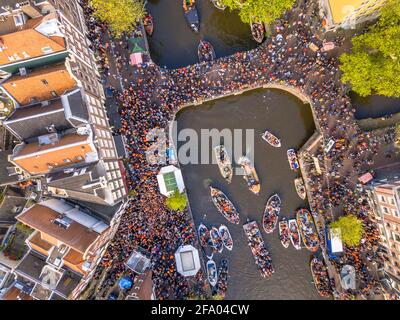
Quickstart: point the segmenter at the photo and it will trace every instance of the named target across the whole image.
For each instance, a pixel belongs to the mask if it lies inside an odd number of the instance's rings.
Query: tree
[[[120,38],[123,32],[131,32],[134,30],[135,26],[145,15],[143,0],[90,0],[89,3],[94,10],[93,14],[97,19],[108,24],[111,32],[116,38]]]
[[[400,97],[400,2],[396,0],[390,0],[386,6],[381,9],[381,15],[377,23],[370,28],[367,32],[352,39],[352,53],[343,54],[340,58],[342,75],[342,81],[351,85],[353,91],[363,97],[373,94],[377,94],[392,97]]]
[[[296,0],[220,0],[231,10],[239,10],[239,16],[244,23],[261,22],[265,22],[269,24],[278,18],[287,10],[292,8]]]
[[[182,211],[186,208],[187,204],[187,199],[184,193],[181,194],[177,189],[171,196],[166,199],[166,204],[169,209],[176,211]]]
[[[362,221],[358,219],[353,215],[349,214],[339,218],[338,220],[330,224],[330,228],[339,228],[341,231],[341,235],[343,243],[348,246],[358,246],[362,238],[363,230]]]

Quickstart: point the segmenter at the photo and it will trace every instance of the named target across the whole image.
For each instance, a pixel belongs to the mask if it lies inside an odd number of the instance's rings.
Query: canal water
[[[309,267],[311,253],[304,248],[298,252],[291,246],[286,250],[280,243],[277,230],[269,236],[262,231],[263,237],[271,254],[276,272],[270,279],[262,278],[257,269],[242,227],[247,218],[260,222],[266,201],[273,193],[278,193],[282,200],[281,216],[293,218],[298,207],[307,207],[307,202],[300,199],[295,191],[293,179],[298,175],[290,170],[285,151],[292,147],[298,149],[305,143],[315,130],[310,107],[286,92],[273,89],[260,89],[247,92],[239,96],[233,96],[194,106],[181,110],[177,116],[177,132],[189,128],[195,130],[200,137],[200,129],[255,129],[254,146],[243,146],[243,153],[254,151],[255,165],[261,184],[261,191],[258,197],[248,190],[242,176],[234,176],[230,185],[223,180],[216,164],[190,164],[182,165],[183,175],[196,225],[203,223],[209,227],[218,226],[222,223],[226,224],[230,230],[234,241],[234,249],[230,252],[225,249],[221,254],[214,254],[214,260],[218,263],[222,257],[228,258],[230,271],[227,299],[320,299],[315,289]],[[234,225],[225,220],[211,202],[209,185],[218,187],[226,193],[236,206],[240,213],[241,221],[240,225]],[[267,129],[275,133],[282,139],[282,148],[273,148],[261,139],[261,134]],[[208,148],[209,155],[213,154],[211,143]],[[182,141],[178,143],[178,148],[187,142]],[[201,153],[200,143],[197,149]]]
[[[356,110],[355,115],[356,119],[374,118],[383,117],[383,116],[398,113],[400,112],[400,98],[391,98],[382,96],[374,95],[366,97],[361,97],[355,93],[351,93],[350,96],[353,105]]]
[[[201,39],[209,41],[214,47],[217,57],[227,56],[239,51],[249,50],[255,48],[257,44],[252,39],[249,25],[242,23],[236,12],[231,12],[227,9],[223,11],[216,9],[209,0],[199,0],[195,3],[199,13],[200,23],[200,30],[198,34],[194,33],[188,25],[184,17],[181,0],[149,0],[145,8],[152,14],[154,21],[154,33],[149,39],[149,43],[152,60],[160,66],[165,66],[171,69],[193,64],[198,62],[197,47]]]

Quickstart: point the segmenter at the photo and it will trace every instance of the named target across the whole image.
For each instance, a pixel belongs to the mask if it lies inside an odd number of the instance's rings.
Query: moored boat
[[[263,24],[258,22],[256,23],[251,23],[251,33],[254,40],[258,43],[262,43],[263,40],[265,35],[265,29]]]
[[[211,0],[211,1],[216,8],[220,10],[225,10],[227,6],[224,4],[223,4],[221,0]]]
[[[310,263],[310,267],[315,286],[320,296],[324,297],[328,297],[332,295],[333,292],[330,279],[328,273],[327,267],[325,266],[324,262],[316,257],[313,257],[313,258]]]
[[[248,239],[248,244],[254,257],[257,267],[263,278],[264,277],[270,277],[275,272],[270,254],[267,249],[256,221],[252,221],[243,225],[243,228]]]
[[[216,293],[221,296],[225,297],[227,291],[228,279],[228,260],[223,258],[224,259],[221,259],[220,265],[218,269],[218,279],[216,287]]]
[[[258,176],[254,166],[251,162],[249,158],[243,156],[239,158],[238,163],[243,168],[244,172],[245,173],[243,177],[246,181],[249,189],[251,191],[255,194],[258,195],[260,191],[260,184]]]
[[[208,245],[212,245],[211,239],[210,238],[210,234],[208,228],[202,223],[201,223],[198,228],[198,234],[201,246],[204,247],[205,247]]]
[[[304,200],[306,197],[307,196],[305,186],[304,181],[302,177],[297,177],[299,178],[294,179],[294,183],[296,191],[300,198]]]
[[[215,51],[213,47],[210,42],[204,40],[200,40],[200,42],[198,46],[198,57],[200,62],[208,62],[214,60],[216,57]]]
[[[262,137],[267,143],[276,148],[281,147],[281,140],[273,134],[270,132],[266,130],[263,134]]]
[[[283,219],[283,220],[279,222],[279,237],[282,244],[285,248],[288,248],[290,243],[289,225],[287,220],[285,219]]]
[[[233,173],[232,163],[229,155],[224,145],[219,145],[214,148],[214,151],[219,169],[222,176],[228,183],[230,183],[232,179]]]
[[[300,250],[301,248],[301,238],[297,223],[295,219],[290,219],[289,222],[289,233],[291,242],[295,249]]]
[[[314,252],[318,249],[319,245],[319,241],[317,232],[312,215],[307,209],[299,209],[296,214],[296,218],[300,233],[304,244],[309,251]]]
[[[207,262],[206,266],[207,268],[207,277],[210,284],[213,287],[217,284],[218,278],[216,263],[210,258]]]
[[[153,16],[152,18],[151,14],[147,14],[143,21],[144,28],[147,34],[150,36],[153,34],[154,29]]]
[[[199,20],[198,12],[195,4],[195,0],[183,0],[183,7],[184,15],[186,19],[187,22],[193,31],[197,33],[199,30],[200,25]]]
[[[240,219],[239,217],[239,213],[233,204],[224,193],[220,190],[216,188],[210,187],[212,201],[220,213],[230,222],[235,224],[239,224]]]
[[[277,225],[281,208],[281,200],[278,194],[273,194],[268,200],[265,207],[262,220],[262,224],[263,228],[266,233],[270,233],[274,231]]]
[[[227,250],[228,249],[230,252],[233,248],[233,240],[230,233],[228,227],[222,224],[219,228],[218,230],[220,238],[222,239],[223,244]]]
[[[291,149],[287,150],[287,155],[289,163],[291,170],[297,171],[299,168],[299,164],[296,153],[294,149]]]
[[[210,237],[214,248],[217,252],[221,253],[223,250],[224,245],[223,244],[222,240],[216,227],[212,227],[210,231]]]

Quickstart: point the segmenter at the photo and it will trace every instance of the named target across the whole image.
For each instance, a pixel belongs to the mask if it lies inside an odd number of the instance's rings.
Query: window
[[[20,26],[24,24],[25,24],[25,18],[23,13],[20,13],[14,16],[13,17],[15,25],[16,26]]]
[[[63,158],[64,163],[69,163],[72,161],[68,158],[64,159]]]
[[[53,52],[53,49],[49,46],[45,46],[47,47],[44,47],[41,49],[44,54],[49,54]]]
[[[51,94],[53,97],[57,97],[59,95],[56,93],[57,92],[53,90],[52,89]]]
[[[395,205],[395,202],[393,197],[390,197],[390,204]]]
[[[392,215],[396,217],[399,217],[399,213],[398,210],[394,209],[391,209]]]
[[[389,212],[388,208],[383,206],[382,207],[382,208],[385,214],[388,214]]]
[[[394,233],[393,234],[395,241],[400,243],[400,236],[398,234]]]
[[[386,197],[382,195],[380,197],[381,202],[386,202]]]

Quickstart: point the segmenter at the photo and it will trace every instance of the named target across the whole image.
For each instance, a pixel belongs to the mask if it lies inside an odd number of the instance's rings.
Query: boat
[[[219,145],[214,148],[214,151],[219,169],[222,176],[229,184],[231,181],[233,176],[233,172],[232,163],[229,155],[226,149],[223,145]]]
[[[290,219],[289,222],[289,233],[291,242],[295,249],[300,250],[301,248],[301,238],[296,220],[294,219]]]
[[[227,250],[228,249],[230,252],[233,248],[233,240],[230,233],[228,227],[222,224],[219,228],[218,230],[220,238],[222,239],[223,244]]]
[[[304,244],[309,251],[314,252],[318,250],[319,244],[318,234],[314,222],[313,218],[310,212],[306,209],[298,209],[296,216],[297,222],[302,239]]]
[[[313,258],[310,263],[310,267],[315,286],[319,295],[323,297],[327,297],[332,296],[333,292],[330,279],[328,273],[327,267],[325,265],[323,261],[316,257],[313,257]]]
[[[297,171],[299,168],[299,164],[296,153],[294,149],[291,149],[287,150],[287,155],[289,163],[291,170]]]
[[[221,259],[220,265],[218,269],[218,278],[216,288],[216,293],[221,296],[225,297],[227,291],[228,277],[228,260],[223,258],[224,259]]]
[[[244,174],[243,178],[246,180],[248,187],[254,194],[258,195],[260,191],[260,184],[258,176],[254,166],[252,164],[249,158],[243,156],[239,158],[238,163],[243,169],[245,174]]]
[[[146,32],[149,36],[152,36],[154,30],[153,17],[149,14],[147,14],[144,19],[143,22],[144,28]]]
[[[211,0],[211,1],[216,8],[220,10],[225,10],[227,6],[224,4],[223,4],[221,0]]]
[[[198,46],[198,57],[200,62],[208,62],[214,60],[216,57],[215,51],[213,47],[210,42],[204,40],[200,40],[200,42]]]
[[[201,246],[204,247],[208,246],[206,245],[211,245],[212,247],[212,244],[209,231],[207,227],[202,223],[201,223],[198,228],[198,234]]]
[[[213,287],[217,284],[218,278],[216,263],[210,258],[207,262],[206,266],[207,268],[207,277],[210,284]]]
[[[183,7],[184,15],[186,19],[187,22],[193,31],[197,33],[199,30],[200,25],[199,20],[198,12],[195,4],[195,0],[183,0]]]
[[[277,148],[280,147],[281,147],[281,140],[273,134],[270,132],[266,130],[263,134],[262,137],[264,140],[272,146]]]
[[[278,194],[273,194],[268,200],[265,207],[262,220],[262,224],[263,228],[266,233],[271,233],[275,230],[278,221],[281,208],[281,200]]]
[[[307,195],[303,178],[301,177],[299,177],[295,179],[294,178],[294,182],[296,191],[300,198],[304,200],[305,199]]]
[[[210,231],[210,236],[213,246],[217,252],[221,253],[223,250],[223,246],[224,248],[223,242],[216,227],[212,227],[212,228]]]
[[[216,188],[210,187],[211,193],[211,197],[214,204],[220,213],[230,222],[238,225],[240,220],[239,213],[233,204],[224,193],[220,190]]]
[[[254,40],[258,43],[262,43],[263,40],[265,35],[265,29],[263,24],[258,22],[256,23],[251,23],[251,33]]]
[[[262,277],[270,277],[275,272],[274,268],[272,264],[272,259],[266,247],[260,231],[258,225],[256,221],[251,221],[243,225],[243,228],[248,239],[248,244],[254,257],[257,267]]]
[[[287,220],[285,219],[283,219],[283,220],[279,222],[279,237],[282,244],[285,248],[288,248],[290,244],[290,238],[289,225]]]

